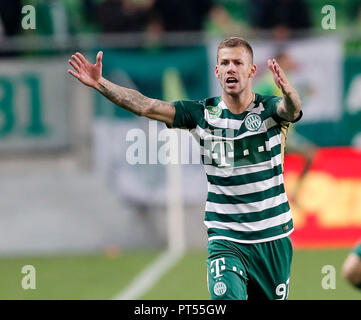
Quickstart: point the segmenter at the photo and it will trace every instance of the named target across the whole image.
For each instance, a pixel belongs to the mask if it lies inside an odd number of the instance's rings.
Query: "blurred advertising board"
[[[69,120],[67,115],[69,104],[69,94],[67,86],[69,83],[66,71],[66,59],[55,59],[33,60],[25,59],[0,60],[0,150],[25,150],[47,148],[57,148],[66,146],[68,143],[68,134]]]
[[[292,199],[291,204],[295,230],[291,236],[295,247],[353,246],[361,237],[361,150],[348,147],[331,147],[317,149],[309,170],[301,182],[300,175],[305,164],[303,156],[296,154],[289,154],[285,156],[285,187],[289,198]]]

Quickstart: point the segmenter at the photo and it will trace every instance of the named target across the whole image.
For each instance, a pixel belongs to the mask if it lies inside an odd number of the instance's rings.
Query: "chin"
[[[234,89],[232,90],[224,90],[225,93],[230,96],[239,96],[237,95],[241,94],[242,91],[238,89]]]

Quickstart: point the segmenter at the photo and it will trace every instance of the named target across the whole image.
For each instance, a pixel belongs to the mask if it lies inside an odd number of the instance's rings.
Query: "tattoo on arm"
[[[99,81],[99,85],[96,89],[103,95],[114,103],[138,115],[142,115],[144,110],[145,103],[147,98],[135,90],[122,87],[115,84],[103,78]]]
[[[96,89],[103,95],[117,105],[139,116],[146,116],[153,119],[162,121],[171,124],[173,123],[175,111],[173,105],[167,102],[155,99],[149,98],[143,95],[139,92],[135,90],[119,86],[103,78],[99,80],[98,85]]]

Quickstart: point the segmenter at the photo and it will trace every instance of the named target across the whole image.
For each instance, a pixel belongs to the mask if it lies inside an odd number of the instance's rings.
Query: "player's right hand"
[[[102,60],[103,52],[99,51],[96,58],[96,64],[92,64],[87,60],[85,58],[82,54],[78,52],[74,55],[72,55],[72,60],[69,58],[68,63],[72,66],[74,70],[68,69],[68,73],[76,78],[84,84],[88,86],[96,88],[98,81],[102,75]]]

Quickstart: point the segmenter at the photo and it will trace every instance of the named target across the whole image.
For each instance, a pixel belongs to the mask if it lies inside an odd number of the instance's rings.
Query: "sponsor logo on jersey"
[[[218,282],[216,282],[213,289],[215,295],[220,296],[221,296],[226,292],[227,288],[226,284],[224,282],[220,281]]]
[[[262,124],[262,120],[260,116],[259,115],[254,113],[251,113],[247,115],[245,119],[245,125],[247,129],[248,130],[254,132],[259,130]]]
[[[209,106],[205,107],[207,108],[210,120],[211,119],[215,119],[219,117],[221,115],[222,111],[221,107],[219,106]]]

